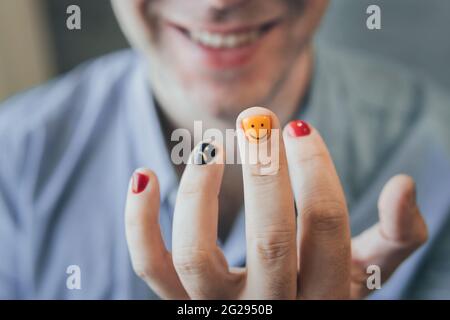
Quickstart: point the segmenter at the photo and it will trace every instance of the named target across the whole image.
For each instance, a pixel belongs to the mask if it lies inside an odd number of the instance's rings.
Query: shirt
[[[161,194],[160,222],[164,239],[170,251],[172,217],[178,181],[171,161],[145,72],[147,68],[145,59],[131,49],[94,60],[55,80],[4,102],[0,109],[0,298],[49,299],[142,299],[158,298],[133,272],[125,239],[124,224],[124,209],[129,178],[137,167],[148,167],[155,171],[160,180]],[[324,45],[318,45],[307,107],[300,109],[298,115],[318,128],[329,148],[346,194],[350,213],[352,232],[355,236],[378,221],[376,202],[382,188],[389,178],[398,173],[405,173],[414,177],[417,183],[419,204],[429,227],[430,240],[398,269],[388,283],[374,293],[370,298],[450,298],[450,160],[450,100],[444,91],[430,81],[394,64]],[[225,243],[221,244],[230,265],[245,265],[245,243],[244,216],[240,213]],[[71,289],[67,282],[71,275],[72,265],[80,269],[81,289]]]

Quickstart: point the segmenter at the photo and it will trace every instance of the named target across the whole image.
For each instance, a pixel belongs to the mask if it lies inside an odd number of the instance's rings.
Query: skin
[[[113,0],[114,9],[125,33],[133,46],[142,52],[149,59],[149,75],[153,91],[163,106],[163,111],[173,124],[178,127],[191,128],[194,120],[202,119],[206,127],[223,128],[232,128],[237,115],[249,106],[260,105],[269,105],[285,124],[296,109],[303,96],[311,74],[312,59],[310,40],[328,4],[327,0],[267,0],[262,4],[260,0],[244,1],[228,0],[210,1],[206,0],[194,1],[172,0],[133,0],[129,1]],[[282,24],[272,31],[252,61],[244,67],[230,70],[215,70],[196,62],[200,58],[195,54],[187,54],[171,31],[165,24],[170,21],[195,29],[199,25],[233,23],[252,25],[271,20],[275,18],[282,18]],[[213,12],[224,12],[227,7],[231,7],[223,21],[219,21]]]
[[[200,0],[196,1],[174,0],[112,0],[115,10],[124,31],[133,46],[148,58],[150,84],[163,112],[168,129],[179,127],[192,129],[193,120],[202,120],[204,128],[234,128],[242,133],[242,119],[261,115],[270,117],[272,128],[282,130],[281,135],[270,135],[279,142],[279,171],[269,176],[255,175],[250,163],[228,169],[219,163],[203,166],[188,164],[183,170],[174,214],[172,252],[168,252],[164,246],[158,222],[159,208],[159,184],[155,173],[147,169],[137,169],[150,178],[145,190],[138,194],[133,192],[130,183],[125,214],[126,234],[134,271],[158,294],[164,299],[355,299],[365,297],[369,292],[366,286],[366,267],[375,263],[381,268],[383,281],[387,280],[396,268],[427,239],[427,228],[416,204],[414,180],[404,175],[394,177],[387,183],[379,199],[380,223],[351,240],[348,212],[342,187],[327,148],[317,130],[311,127],[311,133],[303,137],[292,137],[285,125],[295,114],[309,84],[313,65],[313,50],[310,42],[328,4],[327,0]],[[183,50],[182,42],[165,22],[170,21],[191,28],[229,24],[257,24],[274,18],[280,18],[281,23],[266,36],[260,47],[247,63],[234,68],[218,69],[210,66],[193,50]],[[247,249],[247,266],[242,269],[230,268],[217,244],[217,231],[223,211],[220,194],[227,194],[227,205],[245,202]],[[245,147],[249,143],[244,134],[238,134],[239,148]],[[225,153],[221,146],[217,146],[219,159]],[[267,105],[271,108],[247,108],[253,105]],[[295,222],[294,198],[299,215]],[[237,167],[242,178],[237,180]],[[226,211],[225,216],[234,214]]]

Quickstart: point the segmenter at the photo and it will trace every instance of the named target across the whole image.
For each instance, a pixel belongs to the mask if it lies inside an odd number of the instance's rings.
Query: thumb
[[[366,270],[368,266],[375,265],[379,267],[381,271],[382,282],[386,281],[403,261],[407,259],[410,255],[426,241],[428,236],[427,227],[418,207],[416,201],[416,192],[414,180],[410,177],[405,175],[399,175],[394,177],[387,183],[383,189],[378,202],[379,216],[380,222],[367,230],[357,237],[352,240],[352,260],[353,264],[352,273],[352,298],[361,298],[368,294],[369,290],[366,285]]]

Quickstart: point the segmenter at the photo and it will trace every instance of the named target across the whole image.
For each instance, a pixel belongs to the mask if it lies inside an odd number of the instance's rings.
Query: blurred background
[[[29,88],[67,71],[80,63],[97,56],[128,46],[118,27],[108,0],[0,0],[0,101],[16,93]],[[425,72],[450,90],[450,0],[331,0],[331,6],[318,37],[322,40],[383,56],[415,69]],[[378,4],[382,10],[382,30],[371,31],[366,28],[366,9],[371,4]],[[73,4],[80,5],[82,13],[82,29],[71,31],[66,28],[67,7]]]

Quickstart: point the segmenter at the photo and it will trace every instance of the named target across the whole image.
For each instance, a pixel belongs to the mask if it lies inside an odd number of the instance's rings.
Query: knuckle
[[[316,205],[304,208],[302,213],[307,225],[315,231],[320,232],[333,232],[340,229],[347,224],[347,216],[346,212],[345,205],[339,201],[319,201],[320,205]]]
[[[421,245],[425,244],[428,241],[429,237],[428,229],[425,227],[423,231],[420,234],[418,238],[418,240],[420,244]]]
[[[414,239],[415,240],[414,243],[416,247],[419,247],[423,245],[428,241],[429,235],[427,226],[425,222],[421,217],[418,224],[418,226]]]
[[[175,268],[180,275],[199,275],[204,273],[208,270],[210,263],[210,256],[206,250],[195,248],[188,248],[181,248],[176,250],[173,255],[173,261]]]
[[[268,235],[263,235],[255,237],[254,244],[255,248],[258,255],[263,261],[272,262],[275,260],[280,260],[288,257],[291,253],[295,252],[295,232],[289,231],[278,231],[276,232],[272,232]]]
[[[183,197],[185,199],[191,199],[199,201],[203,198],[208,197],[216,197],[217,193],[215,189],[211,187],[211,184],[208,184],[199,180],[197,180],[190,182],[183,182],[180,186],[178,192],[179,196]]]
[[[262,175],[260,176],[255,176],[254,175],[252,183],[257,187],[267,187],[273,185],[274,181],[275,180],[273,176],[267,175]]]
[[[318,162],[325,162],[329,161],[329,157],[328,153],[323,150],[317,150],[317,151],[307,154],[301,153],[297,154],[296,161],[297,161],[297,165],[302,166],[306,164]]]
[[[132,267],[136,275],[140,278],[145,281],[150,281],[153,279],[160,277],[164,272],[162,265],[163,264],[155,263],[149,263],[141,264],[143,263],[136,264],[138,263],[133,263]]]
[[[280,186],[279,181],[276,177],[269,175],[263,175],[259,176],[254,176],[252,177],[252,181],[253,189],[255,193],[255,196],[261,198],[272,197],[270,196],[274,193],[274,189],[275,191],[280,189]]]
[[[194,196],[202,193],[204,190],[203,186],[200,183],[196,182],[182,181],[184,182],[180,184],[178,192],[181,194],[186,195],[194,195]]]

